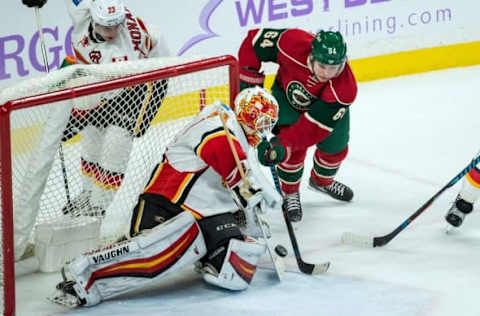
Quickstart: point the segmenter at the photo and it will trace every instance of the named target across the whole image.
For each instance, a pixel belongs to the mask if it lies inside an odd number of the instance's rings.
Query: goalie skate
[[[64,268],[62,268],[62,276],[64,280],[56,285],[56,289],[54,293],[49,297],[47,299],[56,304],[68,307],[69,308],[74,308],[85,304],[78,296],[74,289],[76,282],[71,280],[67,280]]]

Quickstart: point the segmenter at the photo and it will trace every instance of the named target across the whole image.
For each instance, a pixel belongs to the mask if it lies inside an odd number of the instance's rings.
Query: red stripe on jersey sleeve
[[[203,144],[202,149],[199,153],[199,157],[203,159],[205,163],[212,167],[222,178],[222,179],[226,179],[229,174],[236,168],[236,163],[229,145],[227,137],[225,134],[221,134],[218,136],[212,138]],[[246,155],[242,149],[239,143],[236,139],[232,139],[240,160],[246,159]]]
[[[263,84],[263,74],[258,73],[261,67],[261,62],[257,56],[253,46],[253,40],[256,35],[260,30],[258,29],[253,29],[248,32],[247,37],[243,41],[239,49],[238,53],[238,57],[240,69],[240,76],[243,81],[254,84],[258,84],[259,79],[260,81],[261,79]]]

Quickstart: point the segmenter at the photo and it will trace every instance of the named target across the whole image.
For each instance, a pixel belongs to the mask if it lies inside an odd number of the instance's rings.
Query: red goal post
[[[180,59],[169,63],[173,65],[145,71],[134,64],[131,69],[141,69],[141,73],[136,73],[129,70],[113,78],[108,78],[109,70],[105,71],[107,79],[65,88],[65,79],[56,79],[60,88],[49,91],[35,90],[24,92],[20,91],[23,95],[6,100],[2,99],[2,90],[0,94],[0,198],[1,222],[0,280],[1,284],[0,305],[4,315],[13,315],[15,311],[15,245],[14,212],[15,202],[14,186],[17,179],[22,177],[24,171],[15,169],[15,138],[13,134],[31,126],[25,127],[25,115],[31,111],[32,117],[36,117],[43,107],[54,104],[60,104],[76,98],[122,89],[164,79],[169,80],[165,106],[174,109],[182,107],[182,103],[187,102],[181,96],[192,94],[196,97],[187,99],[193,104],[198,103],[199,108],[194,110],[187,115],[196,114],[202,107],[209,104],[218,99],[233,106],[233,101],[239,89],[238,76],[238,65],[235,58],[229,55],[184,62]],[[209,81],[213,76],[210,70],[226,68],[226,75],[219,75],[219,82],[226,87],[226,91],[218,90],[210,95],[210,89],[219,83]],[[188,78],[193,74],[200,74],[207,71],[205,76],[192,77],[192,87],[191,91],[183,87],[176,89],[176,81],[171,78]],[[47,209],[55,209],[55,214],[42,220],[50,221],[59,214],[59,206],[51,204]],[[148,133],[158,133],[151,139],[158,139],[162,134],[162,128],[158,127],[158,131],[151,128]],[[170,139],[162,138],[162,144],[148,144],[144,146],[163,147]],[[167,120],[176,120],[184,114],[167,114]],[[28,140],[29,145],[34,146],[40,137],[36,136]],[[75,170],[78,165],[67,161],[68,169]],[[158,119],[159,123],[150,123],[161,126],[166,119]],[[33,219],[32,230],[38,223],[39,219]],[[27,237],[31,241],[33,232],[27,232]],[[135,184],[138,188],[143,185],[142,180]],[[41,201],[36,204],[46,203],[42,193]],[[164,105],[162,104],[159,111],[155,116],[158,117]],[[56,76],[55,71],[45,77]],[[179,126],[170,128],[178,132]],[[13,126],[18,122],[23,122],[17,127]],[[64,189],[51,189],[58,192]],[[42,126],[46,122],[42,122],[37,125]],[[135,147],[144,147],[143,143]],[[35,79],[28,79],[33,84]],[[88,69],[89,65],[80,67]],[[107,236],[107,240],[115,236]],[[110,210],[107,209],[107,219]],[[10,90],[15,91],[14,85]],[[67,157],[70,150],[66,150]],[[51,184],[45,180],[47,186]],[[12,118],[17,112],[17,117]],[[36,215],[40,212],[37,208]]]

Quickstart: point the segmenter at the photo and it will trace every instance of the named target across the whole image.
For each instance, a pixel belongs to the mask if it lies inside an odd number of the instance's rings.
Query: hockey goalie
[[[258,260],[265,253],[266,245],[254,238],[260,237],[259,229],[266,229],[266,224],[257,215],[259,210],[264,212],[268,207],[277,207],[282,199],[251,159],[256,155],[248,153],[259,143],[261,137],[270,131],[278,117],[278,105],[275,99],[260,87],[245,89],[235,98],[235,114],[220,104],[205,107],[194,120],[181,131],[167,148],[153,172],[132,213],[129,237],[122,241],[83,255],[66,264],[62,270],[63,281],[58,284],[56,292],[51,298],[53,302],[71,307],[95,305],[106,299],[138,289],[192,264],[207,283],[233,291],[246,289],[254,276]],[[240,161],[235,161],[235,151]]]

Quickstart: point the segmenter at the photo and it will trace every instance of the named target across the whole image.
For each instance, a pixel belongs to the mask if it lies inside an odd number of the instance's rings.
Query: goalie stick
[[[363,236],[348,232],[343,233],[341,238],[343,243],[365,247],[380,247],[386,245],[402,231],[431,205],[442,193],[455,184],[480,162],[480,155],[475,158],[449,182],[426,202],[422,206],[390,233],[383,236],[373,237]]]
[[[281,281],[285,272],[285,265],[282,258],[276,256],[270,243],[268,240],[267,235],[265,229],[262,224],[262,218],[259,211],[258,211],[257,207],[254,207],[253,210],[258,219],[258,224],[262,232],[263,238],[265,242],[267,249],[269,255],[273,264],[275,272],[277,276],[279,281]],[[232,136],[226,125],[226,121],[224,116],[224,112],[220,112],[220,118],[222,122],[224,130],[226,134],[228,143],[233,155],[236,165],[238,169],[243,182],[243,184],[247,184],[248,180],[246,176],[242,166],[236,149],[233,143]],[[230,109],[226,105],[220,104],[225,112],[230,111]]]
[[[327,272],[330,266],[330,262],[326,262],[317,264],[308,263],[304,261],[301,256],[298,244],[291,221],[288,217],[286,209],[284,204],[282,204],[282,211],[283,215],[287,228],[288,233],[292,246],[295,256],[299,270],[303,273],[311,275],[314,274],[321,274]],[[272,177],[273,178],[276,190],[283,196],[280,185],[279,179],[274,166],[269,166]]]

